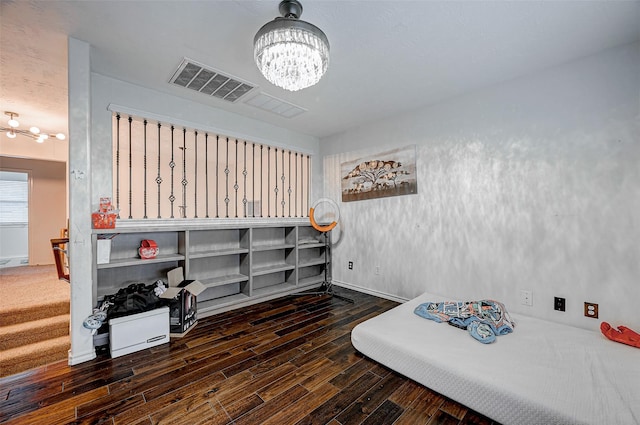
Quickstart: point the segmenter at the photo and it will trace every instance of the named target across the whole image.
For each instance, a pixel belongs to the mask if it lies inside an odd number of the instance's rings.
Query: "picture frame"
[[[340,164],[342,201],[347,202],[406,195],[417,194],[416,153],[416,145],[411,145],[387,151],[375,153]]]

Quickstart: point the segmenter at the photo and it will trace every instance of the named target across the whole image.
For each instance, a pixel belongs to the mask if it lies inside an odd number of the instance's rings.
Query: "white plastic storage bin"
[[[110,353],[113,358],[169,342],[169,307],[163,307],[157,309],[133,315],[126,316],[109,320],[109,329]]]

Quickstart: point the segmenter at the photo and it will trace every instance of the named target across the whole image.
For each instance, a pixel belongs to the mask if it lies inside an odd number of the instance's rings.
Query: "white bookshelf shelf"
[[[271,219],[242,222],[236,220],[232,223],[220,220],[203,222],[189,221],[184,224],[159,222],[145,223],[126,223],[123,228],[93,231],[94,273],[94,292],[96,300],[134,282],[150,284],[159,279],[166,281],[168,271],[176,267],[184,267],[185,279],[199,279],[208,289],[198,296],[198,309],[201,317],[307,289],[324,281],[326,268],[330,265],[330,248],[321,242],[308,242],[313,238],[320,241],[321,233],[312,228],[306,219]],[[97,239],[105,236],[111,236],[111,258],[108,264],[96,264]],[[138,249],[143,239],[153,239],[158,245],[160,253],[156,258],[144,260],[139,258]]]

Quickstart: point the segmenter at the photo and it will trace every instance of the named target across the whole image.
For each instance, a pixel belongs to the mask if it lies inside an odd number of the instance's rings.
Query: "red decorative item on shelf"
[[[115,228],[117,214],[113,212],[96,212],[92,214],[92,227],[95,229],[111,229]]]
[[[100,197],[99,211],[92,213],[92,227],[95,229],[111,229],[115,228],[118,211],[114,210],[112,205],[110,197]]]
[[[99,212],[107,212],[112,211],[113,207],[112,209],[111,198],[109,197],[101,197],[100,199],[100,203]]]
[[[139,254],[141,259],[151,259],[155,258],[159,253],[159,248],[154,240],[143,240],[139,249]]]

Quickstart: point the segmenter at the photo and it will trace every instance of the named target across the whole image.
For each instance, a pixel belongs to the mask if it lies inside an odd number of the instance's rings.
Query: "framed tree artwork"
[[[342,201],[346,202],[403,195],[417,194],[416,155],[416,145],[409,146],[370,155],[350,161],[341,164],[341,183]]]

